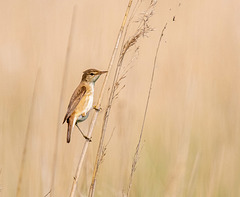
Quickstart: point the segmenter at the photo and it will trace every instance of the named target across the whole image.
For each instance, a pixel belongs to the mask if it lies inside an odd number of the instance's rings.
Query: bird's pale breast
[[[87,86],[87,90],[85,94],[80,101],[76,108],[75,113],[77,117],[83,114],[87,114],[88,111],[91,110],[93,103],[94,88],[94,84],[90,84],[88,88]]]

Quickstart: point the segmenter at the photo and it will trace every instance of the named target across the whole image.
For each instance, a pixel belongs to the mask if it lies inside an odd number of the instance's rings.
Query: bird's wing
[[[86,87],[84,86],[78,86],[74,92],[70,100],[70,103],[69,103],[67,112],[64,118],[63,123],[69,118],[79,103],[82,98],[86,92]]]

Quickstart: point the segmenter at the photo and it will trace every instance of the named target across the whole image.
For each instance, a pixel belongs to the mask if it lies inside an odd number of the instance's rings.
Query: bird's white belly
[[[88,94],[89,94],[89,99],[85,108],[84,113],[87,113],[92,109],[93,103],[94,87],[94,83],[90,83],[90,90]]]
[[[90,84],[90,90],[86,92],[85,96],[83,97],[78,106],[79,106],[79,110],[76,115],[77,115],[77,120],[81,122],[82,121],[83,121],[88,117],[89,113],[89,112],[92,108],[93,104],[94,88],[94,84]]]
[[[90,95],[89,100],[86,107],[85,108],[78,117],[77,120],[79,122],[81,122],[87,119],[89,115],[89,111],[92,109],[93,101],[93,96],[91,96]],[[85,116],[82,116],[82,114],[85,114]]]
[[[84,111],[84,113],[86,113],[90,110],[92,109],[93,103],[93,93],[90,97],[89,95],[89,100],[86,107]]]

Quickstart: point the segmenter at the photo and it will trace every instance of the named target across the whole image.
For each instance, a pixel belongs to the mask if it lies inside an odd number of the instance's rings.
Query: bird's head
[[[82,81],[91,82],[96,82],[97,80],[100,76],[101,75],[108,72],[109,71],[100,71],[96,69],[89,69],[83,72]]]

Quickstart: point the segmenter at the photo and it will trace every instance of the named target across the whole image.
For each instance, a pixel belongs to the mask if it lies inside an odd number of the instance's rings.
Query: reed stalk
[[[17,192],[16,196],[19,197],[21,194],[21,188],[22,184],[23,174],[25,168],[26,162],[27,149],[29,141],[30,132],[31,128],[31,124],[34,116],[34,107],[36,100],[37,87],[38,87],[40,73],[40,69],[38,69],[36,78],[35,80],[33,94],[31,103],[30,112],[28,120],[27,129],[25,137],[24,146],[23,150],[21,163],[20,168],[19,178],[18,179]]]
[[[129,38],[123,45],[120,54],[115,72],[115,73],[110,94],[107,108],[105,112],[100,141],[96,158],[94,168],[92,179],[92,183],[91,183],[88,196],[90,197],[94,196],[94,194],[96,183],[97,175],[99,167],[100,164],[106,151],[103,145],[105,135],[108,123],[108,121],[112,105],[114,99],[119,94],[115,92],[118,88],[121,80],[127,76],[123,76],[119,77],[120,72],[124,58],[128,50],[137,43],[138,39],[148,33],[148,32],[153,30],[148,24],[149,17],[150,18],[153,14],[153,12],[148,10],[155,6],[155,2],[154,4],[150,4],[150,6],[144,14],[144,15],[140,21],[138,21],[139,25],[136,31],[133,36],[129,37]]]
[[[55,179],[57,160],[58,146],[59,138],[59,134],[61,129],[62,115],[61,110],[62,112],[64,107],[63,103],[63,99],[66,88],[67,75],[68,71],[69,61],[69,57],[70,55],[73,37],[73,31],[75,23],[75,19],[77,6],[75,5],[73,8],[71,20],[70,29],[69,33],[68,38],[66,53],[65,59],[64,66],[62,81],[60,98],[58,111],[58,115],[57,128],[55,142],[54,152],[52,169],[53,175],[52,174],[51,187],[50,197],[54,196],[54,189]]]
[[[132,187],[133,176],[136,169],[136,166],[139,158],[140,144],[141,146],[142,137],[144,129],[145,122],[148,108],[150,98],[151,94],[152,86],[153,83],[156,66],[157,59],[158,55],[158,53],[164,32],[165,31],[167,27],[167,23],[166,23],[162,30],[162,31],[160,35],[158,43],[154,60],[152,72],[150,83],[147,100],[146,103],[143,120],[141,129],[138,143],[136,147],[136,150],[133,158],[131,171],[129,179],[128,187],[127,188],[126,195],[127,197],[130,195],[131,185]]]
[[[120,41],[122,37],[123,32],[126,22],[129,11],[131,7],[132,3],[133,0],[129,0],[128,6],[125,13],[119,32],[117,38],[113,51],[109,65],[107,70],[108,72],[105,76],[103,84],[101,89],[100,94],[96,107],[99,108],[101,107],[101,103],[103,98],[103,94],[105,90],[107,81],[108,81],[109,74],[113,65],[114,61],[116,57],[117,51],[118,50]],[[88,147],[89,141],[86,140],[83,147],[79,160],[74,178],[73,179],[72,187],[70,193],[70,197],[73,197],[75,194],[76,189],[77,185],[77,182],[79,178],[82,167],[83,161],[85,157]],[[92,136],[92,134],[98,115],[98,111],[95,110],[95,112],[91,123],[88,132],[87,136]]]

